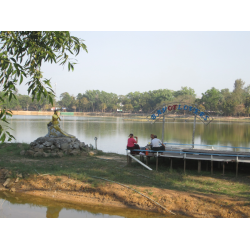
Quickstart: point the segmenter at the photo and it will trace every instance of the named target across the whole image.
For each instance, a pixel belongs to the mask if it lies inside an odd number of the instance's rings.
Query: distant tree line
[[[15,99],[14,97],[10,100],[8,100],[10,99],[5,97],[3,92],[0,92],[0,97],[2,97],[4,101],[4,103],[1,103],[0,108],[4,108],[12,110],[35,111],[44,110],[50,110],[52,106],[49,102],[49,100],[43,96],[42,95],[39,101],[35,98],[33,102],[32,99],[32,97],[27,95],[22,95],[15,91]],[[52,96],[52,98],[55,103],[55,100]]]
[[[200,105],[199,107],[204,109],[207,111],[215,111],[219,112],[223,115],[228,116],[249,116],[250,110],[250,85],[246,86],[244,81],[240,79],[236,79],[234,83],[234,88],[231,93],[228,88],[219,90],[214,87],[208,90],[204,93],[202,93],[202,99],[196,99],[196,103]]]
[[[62,93],[58,102],[54,101],[54,106],[66,108],[67,111],[82,112],[117,112],[117,110],[121,110],[124,112],[137,112],[147,113],[168,102],[185,102],[195,104],[202,110],[213,111],[228,116],[248,116],[250,112],[250,86],[245,86],[245,82],[240,79],[236,79],[234,84],[234,88],[231,93],[228,88],[220,90],[213,87],[205,92],[200,99],[196,97],[195,90],[187,87],[181,87],[181,89],[177,91],[166,89],[162,89],[145,92],[131,92],[126,95],[119,95],[112,93],[108,93],[104,91],[94,90],[88,90],[84,93],[80,93],[76,96],[71,95],[67,92]],[[50,110],[52,106],[46,98],[42,98],[38,101],[35,99],[32,103],[32,98],[27,95],[23,95],[16,93],[16,99],[12,98],[11,101],[5,98],[5,102],[2,106],[12,110],[23,110],[36,111],[40,110],[45,111]],[[2,93],[0,91],[0,95],[4,98]]]

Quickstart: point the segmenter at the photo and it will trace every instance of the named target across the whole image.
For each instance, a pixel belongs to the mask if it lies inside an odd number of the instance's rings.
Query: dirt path
[[[45,175],[43,176],[35,175],[25,179],[20,178],[20,180],[12,186],[12,190],[16,192],[23,192],[27,194],[54,199],[55,200],[79,204],[101,205],[103,206],[141,209],[149,211],[161,213],[172,216],[172,215],[148,199],[130,189],[113,183],[105,182],[101,185],[97,187],[93,187],[93,185],[69,178],[65,176],[57,176]],[[211,218],[218,217],[250,217],[250,206],[249,202],[242,200],[229,198],[225,196],[205,195],[194,193],[182,192],[150,187],[144,187],[132,185],[128,185],[157,202],[168,210],[170,210],[175,213],[177,217],[198,217],[203,218],[207,217]],[[0,179],[0,185],[2,190],[6,190],[3,186],[4,179]]]

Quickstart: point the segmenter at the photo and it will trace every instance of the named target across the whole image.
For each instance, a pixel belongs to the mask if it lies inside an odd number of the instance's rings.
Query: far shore
[[[130,113],[114,112],[110,113],[106,112],[60,112],[61,117],[62,116],[90,116],[111,117],[123,117],[124,120],[131,121],[135,121],[148,122],[150,119],[150,115],[152,114],[146,113]],[[213,122],[240,122],[249,123],[250,121],[250,117],[242,116],[211,116],[209,117],[213,118]],[[13,110],[12,115],[42,116],[51,116],[53,115],[53,111],[17,111]],[[170,115],[164,117],[168,121],[176,121],[191,122],[193,121],[193,117],[192,115],[188,116],[170,114]],[[161,118],[160,122],[163,119]]]

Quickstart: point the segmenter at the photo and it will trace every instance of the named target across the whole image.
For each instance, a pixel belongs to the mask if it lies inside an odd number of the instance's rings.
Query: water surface
[[[95,142],[94,138],[97,137],[97,148],[106,152],[111,152],[125,154],[125,150],[129,133],[132,133],[139,137],[139,146],[145,146],[150,140],[150,134],[152,133],[157,135],[161,140],[162,134],[162,123],[155,123],[135,121],[127,121],[120,117],[88,117],[64,116],[60,122],[61,128],[67,132],[76,136],[81,141],[95,146]],[[201,122],[197,122],[195,136],[195,144],[215,145],[219,145],[239,147],[250,147],[250,127],[248,123],[213,122],[208,125],[205,125]],[[16,138],[18,142],[22,142],[29,143],[33,141],[37,138],[47,134],[47,128],[46,124],[51,120],[51,116],[13,116],[10,120],[10,124],[13,129],[12,133]],[[193,124],[192,120],[178,122],[173,120],[167,120],[165,124],[164,142],[175,143],[192,144],[192,139]]]
[[[128,208],[109,208],[102,206],[79,205],[56,201],[55,200],[18,193],[11,193],[8,191],[0,191],[0,218],[151,218],[168,217],[166,215]]]

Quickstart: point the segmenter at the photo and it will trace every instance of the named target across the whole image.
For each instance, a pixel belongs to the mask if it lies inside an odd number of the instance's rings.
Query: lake
[[[79,140],[95,146],[95,142],[94,138],[97,137],[97,148],[106,152],[112,152],[122,154],[126,154],[126,147],[128,136],[131,133],[138,137],[138,145],[145,146],[150,140],[150,133],[156,134],[161,140],[162,132],[162,122],[151,124],[150,122],[130,121],[124,120],[123,117],[91,117],[63,116],[59,126],[68,133],[75,135]],[[205,125],[201,122],[196,122],[195,144],[215,145],[219,145],[239,147],[250,147],[249,137],[250,135],[250,127],[248,123],[216,122]],[[51,120],[51,116],[13,116],[9,121],[13,130],[12,133],[15,137],[17,142],[22,142],[29,143],[42,136],[47,135],[47,123]],[[164,142],[172,143],[191,144],[192,140],[193,123],[191,119],[186,122],[181,121],[167,120],[165,124]]]
[[[60,122],[61,128],[67,132],[76,136],[79,140],[89,144],[95,145],[94,137],[98,137],[97,144],[97,148],[106,152],[112,152],[122,154],[126,153],[125,149],[127,142],[128,136],[131,132],[138,136],[140,146],[145,146],[150,140],[150,133],[158,134],[158,138],[161,138],[162,128],[162,123],[155,123],[125,120],[121,117],[84,117],[64,116]],[[47,217],[84,218],[102,218],[133,217],[158,217],[163,215],[137,210],[87,206],[83,205],[81,206],[69,204],[38,197],[27,196],[24,194],[15,194],[5,191],[0,193],[0,218],[15,218],[26,217],[43,218]],[[248,123],[213,122],[206,126],[201,122],[197,122],[196,127],[195,140],[195,144],[218,145],[241,147],[250,147],[249,138],[250,132]],[[12,133],[16,138],[16,142],[22,142],[29,143],[42,136],[47,135],[47,123],[51,120],[51,116],[13,116],[9,121],[13,130]],[[164,142],[190,144],[192,143],[192,137],[193,125],[192,121],[185,122],[181,121],[167,120],[164,127],[165,133],[164,138]]]

